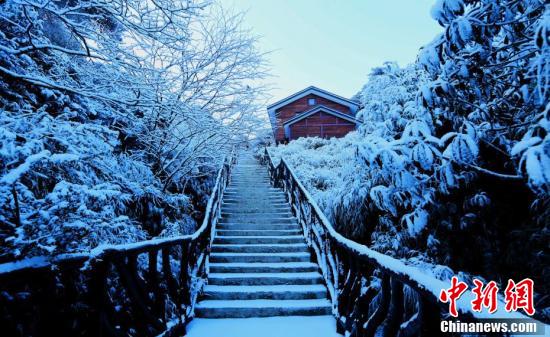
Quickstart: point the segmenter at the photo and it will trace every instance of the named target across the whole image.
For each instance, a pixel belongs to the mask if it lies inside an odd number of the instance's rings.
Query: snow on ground
[[[187,336],[190,337],[294,337],[341,337],[336,331],[336,322],[334,317],[330,316],[290,316],[288,317],[244,318],[234,319],[208,319],[196,318],[192,320],[188,326]]]

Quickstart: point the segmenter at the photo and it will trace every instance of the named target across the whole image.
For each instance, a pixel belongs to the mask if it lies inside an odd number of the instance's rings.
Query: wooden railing
[[[449,284],[438,279],[415,267],[350,240],[337,233],[311,196],[298,179],[283,157],[276,166],[272,157],[266,147],[261,161],[267,168],[273,185],[283,189],[294,214],[302,228],[308,244],[322,271],[333,305],[333,312],[337,319],[337,326],[340,333],[347,332],[346,336],[374,336],[379,329],[383,336],[426,336],[431,337],[441,335],[440,327],[441,319],[448,319],[448,305],[438,302],[438,295],[441,289],[449,288]],[[471,303],[464,298],[473,295],[468,290],[459,303],[460,318],[462,322],[481,320],[487,318],[529,319],[518,313],[503,312],[504,303],[500,303],[500,310],[493,316],[471,311],[468,307]]]
[[[206,278],[206,269],[213,233],[221,213],[222,198],[235,158],[233,154],[224,160],[206,208],[204,222],[194,234],[180,237],[157,239],[125,245],[118,245],[98,248],[89,254],[78,254],[59,256],[52,260],[41,257],[0,265],[0,336],[88,336],[92,337],[109,336],[184,336],[186,323],[192,318],[196,298]]]

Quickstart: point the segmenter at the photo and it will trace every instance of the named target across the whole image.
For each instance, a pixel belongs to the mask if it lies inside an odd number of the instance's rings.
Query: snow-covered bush
[[[531,176],[520,177],[521,167],[528,158],[517,156],[512,152],[537,151],[542,139],[520,142],[503,138],[507,144],[518,144],[514,147],[502,147],[498,150],[509,154],[506,161],[488,150],[488,146],[495,147],[482,125],[456,115],[448,111],[449,106],[431,107],[423,105],[430,82],[426,72],[416,65],[401,69],[394,65],[388,64],[373,71],[368,82],[358,95],[364,107],[358,114],[364,123],[359,130],[339,139],[302,138],[271,149],[275,157],[284,157],[336,227],[339,232],[384,253],[399,257],[415,264],[440,264],[475,275],[498,280],[510,277],[533,277],[540,284],[548,284],[548,274],[539,268],[543,261],[544,242],[548,242],[548,196],[541,184],[533,184]],[[536,157],[538,176],[550,174],[545,165],[543,153]],[[437,92],[428,91],[432,98],[437,99]],[[530,242],[528,248],[518,242]],[[499,166],[509,171],[497,172]],[[549,306],[541,302],[540,309]]]
[[[341,139],[303,138],[273,149],[276,156],[283,156],[294,166],[303,182],[315,197],[328,216],[343,234],[362,241],[369,240],[374,232],[386,233],[392,237],[378,240],[381,250],[404,247],[402,240],[409,236],[416,237],[421,234],[427,222],[426,212],[422,208],[427,204],[426,197],[436,192],[426,175],[436,169],[435,153],[441,153],[431,134],[432,130],[430,115],[416,104],[416,95],[419,84],[426,80],[426,73],[414,65],[403,69],[390,62],[382,67],[374,69],[368,82],[357,96],[365,106],[357,115],[364,122],[360,129]],[[402,234],[399,228],[406,228]]]

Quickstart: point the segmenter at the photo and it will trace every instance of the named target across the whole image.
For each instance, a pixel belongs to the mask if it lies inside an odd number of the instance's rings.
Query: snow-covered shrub
[[[412,66],[402,69],[390,62],[382,67],[374,69],[368,82],[357,96],[365,106],[357,115],[364,122],[360,129],[341,139],[303,138],[273,149],[275,156],[284,156],[297,171],[305,185],[312,193],[326,213],[342,233],[361,241],[370,240],[370,236],[379,228],[392,238],[380,238],[381,249],[402,246],[401,240],[409,236],[415,237],[421,233],[425,226],[426,218],[422,209],[426,203],[425,196],[435,192],[425,174],[437,170],[436,159],[439,145],[433,143],[431,120],[426,112],[416,104],[416,95],[419,84],[426,80],[426,75],[419,67]],[[398,236],[394,235],[407,226],[412,229]],[[400,222],[405,215],[409,221]],[[323,184],[319,184],[318,179],[323,179]]]
[[[429,91],[431,104],[427,107],[425,91],[429,81],[427,74],[416,65],[401,69],[391,64],[374,70],[367,83],[358,95],[364,107],[357,115],[364,121],[359,130],[339,139],[302,138],[271,149],[276,157],[284,157],[316,200],[340,233],[382,252],[425,266],[442,264],[451,269],[498,280],[519,275],[528,275],[547,285],[548,275],[537,266],[543,265],[541,250],[548,237],[548,195],[541,184],[533,184],[532,180],[542,181],[550,172],[542,138],[524,129],[529,135],[514,147],[503,146],[498,150],[507,154],[506,160],[490,151],[487,144],[497,139],[490,147],[516,143],[502,135],[498,138],[488,138],[488,119],[483,124],[453,114],[444,106],[440,106],[439,91]],[[315,175],[332,183],[319,188]],[[533,170],[522,179],[513,172],[514,168],[518,171]],[[450,20],[461,13],[455,11],[440,20]],[[517,240],[521,237],[532,245],[521,247]],[[530,232],[524,228],[531,228],[538,233],[527,239]],[[496,170],[499,166],[509,171],[500,173]],[[519,155],[532,150],[533,156]],[[451,85],[438,82],[443,88]]]
[[[547,248],[543,248],[550,239],[548,228],[550,212],[550,7],[547,1],[537,0],[470,1],[438,0],[431,14],[444,28],[444,32],[420,51],[419,62],[430,72],[430,81],[420,93],[422,103],[436,120],[435,135],[448,144],[444,154],[450,158],[455,182],[462,186],[446,200],[453,206],[441,220],[452,226],[470,232],[469,238],[459,235],[447,241],[457,258],[449,259],[451,264],[460,268],[479,269],[494,278],[530,275],[541,286],[540,293],[548,293],[549,271],[541,270],[540,265],[547,265]],[[541,308],[550,306],[547,299],[539,304]]]

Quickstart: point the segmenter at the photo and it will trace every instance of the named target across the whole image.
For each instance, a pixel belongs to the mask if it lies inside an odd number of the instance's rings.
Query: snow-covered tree
[[[209,2],[164,0],[110,1],[94,0],[46,1],[9,0],[0,2],[0,248],[0,261],[32,255],[80,251],[105,243],[120,243],[139,240],[153,236],[187,233],[193,230],[211,183],[211,174],[232,145],[232,136],[247,132],[254,127],[256,107],[264,92],[257,80],[266,74],[261,53],[255,48],[255,38],[241,27],[242,14],[232,14]]]
[[[444,126],[439,129],[440,134],[461,128],[470,130],[461,137],[471,144],[464,144],[470,149],[475,142],[484,153],[479,169],[473,162],[463,163],[483,173],[506,179],[526,179],[533,191],[547,196],[550,186],[550,140],[549,135],[550,87],[550,7],[544,0],[506,1],[486,1],[438,0],[432,10],[432,16],[445,28],[445,32],[440,35],[421,52],[419,60],[432,75],[433,80],[422,91],[422,103],[435,114]],[[449,153],[460,156],[460,147]]]

